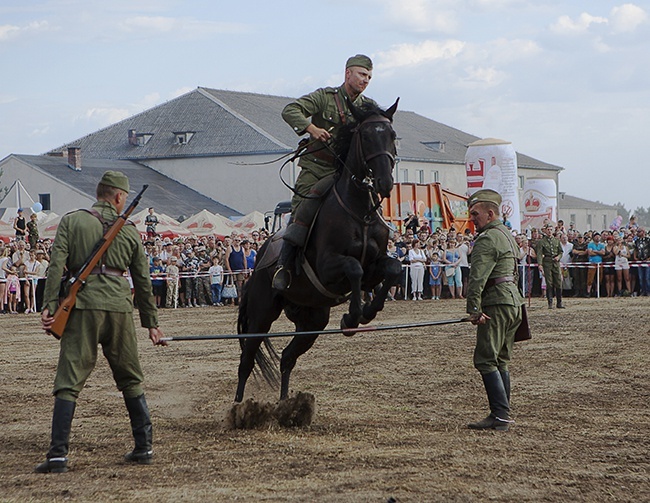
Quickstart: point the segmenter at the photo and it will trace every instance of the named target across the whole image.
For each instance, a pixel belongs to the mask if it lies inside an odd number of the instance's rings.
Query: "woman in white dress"
[[[422,300],[423,287],[425,267],[425,264],[427,260],[425,252],[422,246],[422,242],[419,240],[413,240],[413,246],[409,252],[410,270],[412,297],[413,300]]]

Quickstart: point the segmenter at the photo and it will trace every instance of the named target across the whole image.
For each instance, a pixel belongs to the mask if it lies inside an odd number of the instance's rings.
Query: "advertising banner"
[[[513,230],[521,231],[516,153],[511,143],[503,140],[488,138],[471,143],[468,147],[465,158],[468,192],[468,196],[481,189],[493,189],[502,196],[501,214],[505,216]]]
[[[542,178],[531,178],[526,180],[524,188],[523,197],[524,213],[522,223],[522,229],[541,228],[545,221],[551,221],[556,224],[557,218],[557,189],[555,180]]]

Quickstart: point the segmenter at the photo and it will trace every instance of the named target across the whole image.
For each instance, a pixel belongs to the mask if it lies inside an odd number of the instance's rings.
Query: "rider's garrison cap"
[[[367,56],[362,54],[358,54],[351,57],[347,60],[346,65],[346,69],[350,67],[357,66],[362,67],[368,70],[373,70],[373,65],[372,60]]]

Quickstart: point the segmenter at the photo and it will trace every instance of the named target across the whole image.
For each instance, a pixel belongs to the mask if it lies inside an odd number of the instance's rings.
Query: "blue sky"
[[[0,8],[0,159],[11,153],[39,154],[200,86],[298,97],[320,86],[341,84],[345,59],[356,53],[366,53],[375,59],[374,77],[366,93],[388,107],[399,95],[401,107],[481,137],[495,137],[511,141],[516,150],[565,168],[560,177],[560,190],[576,196],[612,204],[622,201],[628,209],[650,206],[647,186],[650,173],[643,160],[650,127],[650,5],[647,0],[628,3],[596,0],[366,0],[276,1],[112,0],[108,2],[85,0],[8,0]]]

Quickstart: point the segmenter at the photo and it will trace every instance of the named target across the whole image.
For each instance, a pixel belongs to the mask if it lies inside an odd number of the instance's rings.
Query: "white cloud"
[[[504,81],[506,77],[505,73],[496,69],[497,68],[492,67],[470,66],[465,69],[467,76],[462,79],[464,83],[468,84],[472,87],[476,85],[483,87],[493,87],[498,85]]]
[[[31,137],[40,136],[46,135],[50,133],[51,129],[49,125],[46,125],[45,127],[33,129],[30,134]]]
[[[85,119],[102,126],[112,124],[120,121],[132,115],[132,113],[129,109],[109,107],[93,107],[85,111]]]
[[[449,40],[442,42],[428,40],[418,44],[401,44],[396,46],[390,50],[378,53],[376,58],[378,62],[377,67],[383,70],[390,70],[407,66],[417,66],[423,63],[443,59],[450,59],[454,58],[460,54],[465,46],[464,42],[457,40]]]
[[[560,17],[555,24],[551,25],[551,30],[557,33],[564,34],[581,34],[587,32],[593,24],[607,24],[608,22],[607,18],[595,16],[593,16],[587,13],[582,13],[575,21],[566,15]]]
[[[189,92],[194,90],[195,88],[193,87],[186,86],[178,88],[171,93],[171,97],[172,99],[188,93]]]
[[[454,33],[458,28],[458,23],[455,13],[451,10],[445,8],[445,2],[431,2],[427,0],[402,0],[398,2],[390,0],[385,3],[386,13],[391,22],[401,25],[418,32],[431,32]]]
[[[639,25],[645,23],[648,19],[648,14],[640,7],[636,5],[628,3],[613,8],[610,15],[612,30],[615,33],[634,32]]]
[[[0,25],[0,41],[7,40],[34,33],[46,31],[53,29],[47,21],[34,21],[22,27],[13,25]]]
[[[483,45],[473,45],[473,47],[480,51],[484,49],[486,54],[481,57],[487,58],[496,63],[502,64],[511,63],[516,61],[533,57],[541,53],[542,49],[535,41],[523,39],[511,39],[500,38]]]

